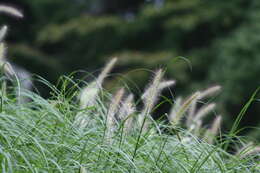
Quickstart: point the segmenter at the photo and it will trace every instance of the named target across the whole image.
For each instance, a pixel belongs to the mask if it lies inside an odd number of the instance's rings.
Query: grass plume
[[[113,140],[111,139],[113,134],[114,130],[115,132],[116,125],[115,127],[116,122],[116,118],[115,116],[119,109],[120,104],[122,100],[124,94],[124,90],[122,87],[121,89],[117,91],[115,95],[111,101],[108,111],[106,119],[106,137],[107,141],[111,142]]]
[[[141,113],[138,117],[138,122],[139,126],[142,126],[143,122],[144,122],[146,117],[149,116],[153,108],[153,107],[157,100],[159,95],[159,89],[160,83],[162,79],[163,75],[163,73],[162,69],[159,69],[155,74],[154,78],[152,82],[145,91],[141,98],[143,98],[142,99],[144,103],[144,107]]]
[[[102,88],[102,85],[104,80],[107,76],[110,71],[111,71],[115,64],[117,60],[117,58],[114,58],[107,63],[102,71],[96,80],[92,82],[84,88],[83,89],[80,94],[79,98],[80,102],[80,107],[83,109],[87,107],[92,106],[94,105],[97,99],[98,95]]]
[[[207,130],[204,137],[207,142],[211,144],[213,144],[213,141],[220,129],[221,124],[222,120],[222,118],[219,114],[214,120],[212,125],[210,129]]]
[[[170,117],[170,123],[174,125],[176,125],[180,123],[180,121],[185,114],[185,113],[189,108],[191,105],[194,99],[195,100],[200,94],[200,92],[197,92],[195,93],[187,99],[184,102],[180,107],[178,111],[174,114],[173,113]]]
[[[215,109],[216,105],[215,103],[211,103],[211,104],[204,106],[198,110],[199,111],[195,114],[194,118],[194,122],[195,122],[202,119],[202,118],[213,110]]]
[[[5,37],[6,36],[8,27],[5,25],[1,28],[0,33],[0,42],[2,42]]]
[[[123,102],[120,108],[119,112],[119,116],[118,116],[120,120],[124,123],[123,125],[124,131],[125,133],[129,133],[130,132],[132,127],[134,127],[133,120],[134,122],[133,117],[134,112],[135,114],[136,109],[134,105],[134,98],[133,94],[129,94],[129,95]]]
[[[0,13],[4,13],[15,17],[22,18],[23,18],[23,16],[22,12],[21,12],[15,8],[10,6],[2,5],[0,5]]]

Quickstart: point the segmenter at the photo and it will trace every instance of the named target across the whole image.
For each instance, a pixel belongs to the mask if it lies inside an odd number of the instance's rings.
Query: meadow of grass
[[[242,110],[228,135],[219,134],[222,120],[221,115],[216,115],[209,128],[204,128],[203,119],[215,109],[216,103],[210,103],[199,106],[205,98],[209,97],[220,90],[220,86],[214,86],[202,91],[198,91],[184,99],[179,97],[167,101],[173,105],[171,111],[162,115],[167,118],[156,120],[152,118],[153,111],[159,104],[161,91],[174,85],[176,81],[163,79],[164,70],[160,69],[155,72],[153,78],[137,101],[132,93],[123,88],[119,88],[113,95],[102,88],[103,82],[116,62],[116,58],[112,59],[105,67],[94,81],[88,83],[76,80],[69,76],[62,76],[56,86],[41,78],[38,79],[52,90],[50,98],[46,99],[34,92],[26,90],[19,85],[23,79],[18,78],[15,71],[4,58],[6,54],[6,46],[1,42],[8,28],[4,26],[0,31],[0,56],[1,70],[9,75],[2,75],[0,79],[1,88],[0,95],[0,166],[1,172],[15,172],[20,173],[35,172],[77,172],[81,173],[92,172],[150,172],[193,173],[197,172],[204,173],[218,173],[259,172],[259,148],[252,143],[247,143],[241,138],[236,137],[237,127],[246,110],[254,99],[255,93]],[[10,7],[0,6],[0,11],[21,17],[21,13]],[[236,147],[230,147],[238,151],[227,151],[232,144]],[[136,102],[142,102],[143,106],[136,107]],[[11,79],[13,86],[6,85]]]
[[[125,90],[121,89],[113,96],[100,88],[99,83],[105,78],[102,76],[85,87],[79,88],[80,84],[65,76],[60,80],[59,89],[41,78],[41,80],[52,89],[53,97],[45,99],[33,92],[20,90],[20,97],[27,97],[31,101],[24,103],[18,103],[15,93],[7,93],[2,86],[0,114],[0,148],[1,172],[7,172],[128,172],[174,172],[178,173],[185,172],[259,172],[259,155],[253,153],[254,148],[245,147],[237,154],[231,154],[223,150],[226,141],[212,143],[212,137],[209,143],[206,138],[200,137],[192,129],[186,130],[180,128],[179,123],[167,123],[163,121],[156,122],[150,118],[152,107],[156,106],[154,101],[148,100],[159,94],[158,88],[160,83],[158,81],[163,72],[159,70],[146,90],[146,96],[145,106],[140,111],[136,110],[133,97],[124,97]],[[197,95],[197,93],[180,103],[178,114],[188,114],[187,107],[192,108],[191,103]],[[106,74],[110,70],[105,68]],[[142,119],[139,125],[138,119]]]

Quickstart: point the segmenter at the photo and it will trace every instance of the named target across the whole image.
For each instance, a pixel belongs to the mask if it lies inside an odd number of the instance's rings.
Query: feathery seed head
[[[202,92],[201,93],[200,97],[197,99],[202,99],[209,96],[213,95],[221,90],[221,86],[217,85],[218,86],[214,86],[209,88]]]
[[[107,76],[108,74],[112,69],[117,61],[117,58],[114,58],[107,63],[102,71],[98,77],[96,81],[97,81],[97,84],[101,86],[103,82],[103,81]]]
[[[97,85],[95,80],[94,82],[90,83],[87,87],[83,88],[83,89],[80,94],[79,97],[80,104],[80,108],[83,109],[90,106],[94,105],[98,96],[100,90],[101,90],[100,86]]]
[[[115,114],[117,113],[119,106],[124,94],[124,90],[122,87],[121,89],[117,91],[115,95],[112,99],[107,115],[106,128],[106,137],[109,142],[111,142],[111,138],[114,130],[115,122]]]
[[[182,100],[181,96],[180,98],[179,96],[174,102],[174,103],[171,109],[170,113],[168,117],[169,121],[172,122],[174,118],[176,115],[176,114],[179,110],[181,106]]]
[[[135,109],[133,105],[133,98],[134,98],[133,94],[129,94],[129,96],[125,99],[120,108],[118,117],[119,117],[120,120],[122,120],[128,116],[128,115],[133,113],[135,110]]]
[[[157,98],[159,94],[159,86],[163,76],[163,72],[162,69],[159,69],[155,74],[155,76],[152,82],[146,90],[142,96],[142,99],[144,103],[144,107],[142,112],[138,117],[138,123],[140,126],[143,122],[145,118],[145,116],[149,115],[151,112],[153,107],[157,100]]]
[[[220,115],[216,117],[213,122],[212,126],[210,130],[211,133],[215,135],[216,133],[217,135],[217,133],[220,128],[220,127],[222,120],[222,115],[221,117]]]
[[[2,42],[7,32],[8,27],[5,25],[1,28],[0,33],[0,42]]]
[[[108,115],[108,116],[112,115],[113,116],[115,115],[119,107],[121,101],[124,94],[124,89],[122,88],[118,90],[112,100],[109,108]]]
[[[199,120],[195,123],[197,124],[192,124],[194,125],[194,129],[191,130],[194,132],[194,136],[195,134],[198,138],[200,135],[201,131],[202,127],[201,129],[202,125],[202,121],[200,120]]]
[[[166,81],[162,81],[159,85],[159,89],[162,90],[165,88],[166,88],[170,87],[176,83],[175,80],[170,80]]]
[[[216,106],[216,104],[214,103],[212,103],[203,107],[195,114],[194,121],[195,122],[202,119],[202,118],[213,110]]]
[[[192,120],[194,116],[196,109],[198,98],[197,98],[193,100],[189,109],[188,116],[186,120],[186,126],[188,127],[192,124]]]
[[[174,80],[170,80],[168,81],[163,81],[159,84],[158,91],[159,92],[160,92],[165,88],[170,87],[175,84],[175,81]],[[146,98],[152,88],[150,87],[146,89],[141,98],[144,99]]]
[[[0,43],[0,61],[1,65],[3,65],[6,52],[6,49],[4,43]]]
[[[11,15],[15,17],[22,18],[23,16],[23,15],[20,11],[13,7],[4,5],[0,5],[0,13],[5,13],[9,15]]]
[[[199,98],[200,92],[196,92],[185,101],[184,102],[180,108],[177,112],[173,119],[172,119],[171,123],[175,125],[179,124],[179,123],[181,119],[184,115],[185,113],[191,105],[192,101],[196,99],[198,96]]]
[[[218,132],[219,128],[220,129],[222,118],[222,116],[218,115],[220,116],[217,116],[214,120],[212,125],[210,129],[207,130],[204,137],[208,143],[213,144],[213,141]]]
[[[162,69],[159,69],[155,74],[155,76],[152,82],[146,90],[142,96],[142,98],[145,104],[145,107],[151,109],[151,108],[154,104],[157,98],[160,84],[160,82],[162,78],[163,74]]]
[[[79,96],[80,104],[80,108],[84,109],[85,108],[89,106],[90,106],[94,105],[97,99],[99,93],[102,88],[102,85],[104,80],[107,75],[111,70],[115,64],[117,60],[117,58],[113,58],[112,60],[108,62],[108,63],[104,68],[101,73],[96,80],[92,82],[87,86],[83,89]]]
[[[133,98],[134,98],[133,94],[130,94],[124,101],[121,106],[119,112],[119,119],[123,121],[125,121],[124,124],[124,132],[128,133],[131,130],[133,122],[133,118],[132,115],[136,110],[133,104]]]

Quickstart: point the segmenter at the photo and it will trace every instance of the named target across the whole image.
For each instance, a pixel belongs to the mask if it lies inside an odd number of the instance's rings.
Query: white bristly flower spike
[[[144,108],[140,115],[139,113],[138,120],[138,124],[141,126],[146,116],[150,115],[151,112],[153,107],[157,100],[157,98],[159,94],[159,87],[163,76],[163,72],[162,69],[159,69],[155,74],[155,76],[152,82],[149,86],[144,93],[146,93],[145,96],[142,96],[142,99],[144,103]]]
[[[108,62],[96,80],[92,82],[84,88],[83,89],[80,94],[79,97],[80,104],[80,108],[83,109],[87,107],[92,106],[95,104],[96,100],[98,97],[99,92],[101,91],[103,82],[104,80],[107,76],[110,71],[111,71],[117,60],[117,58],[113,58],[112,60]]]
[[[183,98],[179,97],[174,101],[174,103],[170,111],[170,113],[168,117],[170,123],[171,122],[172,122],[174,118],[175,117],[177,112],[179,111],[181,107],[182,99]]]
[[[133,126],[133,118],[132,113],[133,115],[136,110],[134,105],[133,102],[134,97],[133,94],[130,94],[124,101],[122,104],[121,108],[120,106],[119,114],[118,116],[122,123],[123,122],[124,122],[123,127],[124,125],[124,132],[128,133],[131,129]]]
[[[213,95],[221,90],[221,86],[217,85],[212,87],[211,87],[207,89],[204,91],[202,91],[200,97],[197,99],[202,99],[209,96]]]
[[[167,81],[162,81],[159,85],[158,92],[160,93],[163,89],[173,86],[176,82],[173,80],[169,80]],[[145,96],[146,98],[152,88],[150,87],[147,89],[146,90],[143,94],[141,98],[144,99],[145,99]]]
[[[193,119],[194,123],[195,122],[202,119],[202,118],[213,110],[216,106],[216,105],[215,103],[211,103],[211,104],[205,106],[198,110],[198,112],[196,113],[194,118]]]
[[[5,58],[7,48],[6,48],[4,43],[0,43],[0,68],[3,68],[5,73],[6,74],[12,76],[16,75],[15,74],[14,70],[12,68],[11,64],[6,61]]]
[[[114,66],[117,61],[117,58],[116,57],[112,59],[107,63],[102,71],[98,77],[96,81],[97,81],[97,84],[100,85],[102,84],[104,80],[110,72]]]
[[[175,125],[179,124],[180,121],[185,114],[185,113],[189,108],[191,105],[192,101],[196,99],[200,94],[200,92],[196,92],[185,101],[184,102],[176,113],[170,121],[171,124]]]
[[[186,121],[186,126],[189,127],[190,127],[190,126],[192,123],[192,119],[194,118],[197,104],[198,98],[197,98],[193,100],[189,109],[188,114]]]
[[[219,116],[217,116],[214,120],[212,125],[210,129],[207,130],[204,137],[205,139],[209,144],[213,144],[213,141],[217,134],[220,129],[221,124],[222,120],[222,118],[219,114]]]
[[[4,45],[4,43],[0,43],[0,59],[1,65],[3,65],[3,61],[6,53],[6,49]]]
[[[5,25],[1,28],[0,33],[0,42],[2,42],[5,37],[7,33],[8,27]]]
[[[195,116],[195,115],[197,104],[198,101],[205,98],[215,94],[221,90],[221,86],[217,85],[212,87],[211,87],[203,91],[202,90],[200,95],[197,99],[193,100],[193,101],[189,109],[188,118],[187,116],[186,122],[186,126],[189,127],[190,127],[193,122],[192,122]]]
[[[80,94],[79,95],[79,105],[81,109],[84,109],[91,106],[95,105],[98,95],[102,89],[102,84],[104,80],[108,73],[109,73],[116,62],[118,58],[114,58],[110,61],[109,61],[100,74],[97,79],[89,84],[84,88],[82,90]],[[81,112],[77,114],[75,120],[75,125],[82,129],[85,128],[85,127],[89,121],[88,117],[83,113]]]
[[[201,129],[202,123],[202,122],[203,121],[199,120],[195,123],[197,124],[192,124],[191,126],[195,125],[194,126],[192,130],[190,129],[188,129],[194,132],[192,133],[198,137],[200,136],[200,134],[202,127]]]
[[[115,123],[116,119],[115,116],[117,112],[119,107],[124,94],[124,90],[123,88],[118,91],[117,91],[110,104],[110,106],[107,114],[106,127],[106,138],[109,143],[111,143],[111,139],[113,135],[113,133],[115,129]]]
[[[80,99],[80,108],[83,109],[90,106],[94,105],[99,93],[101,89],[101,87],[97,85],[96,84],[95,80],[94,82],[91,82],[87,87],[83,88],[82,92],[81,90],[79,101]]]
[[[123,102],[121,107],[120,108],[118,116],[119,119],[122,120],[128,116],[129,114],[133,113],[134,109],[133,108],[133,98],[134,98],[133,94],[129,94],[129,95]]]
[[[0,13],[3,13],[11,15],[19,18],[23,18],[23,16],[22,12],[21,12],[15,8],[10,6],[2,5],[0,5]]]

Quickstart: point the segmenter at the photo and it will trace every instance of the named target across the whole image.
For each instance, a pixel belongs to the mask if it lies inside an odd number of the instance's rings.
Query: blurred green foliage
[[[178,83],[176,89],[180,93],[185,93],[206,87],[211,84],[222,84],[223,92],[218,98],[221,103],[220,109],[225,110],[225,116],[227,120],[234,119],[244,104],[260,83],[259,77],[260,73],[260,22],[260,2],[256,0],[240,0],[218,1],[193,0],[189,1],[183,0],[165,0],[163,6],[156,6],[153,2],[133,1],[120,1],[114,0],[108,5],[105,0],[92,1],[76,0],[34,0],[13,1],[13,3],[24,9],[25,21],[8,20],[12,29],[9,39],[11,51],[10,59],[23,66],[30,71],[41,75],[53,82],[62,74],[81,69],[92,71],[100,67],[109,57],[116,56],[120,57],[120,63],[116,71],[135,81],[137,85],[142,86],[146,83],[147,74],[143,68],[150,69],[162,66],[167,68],[167,77],[177,79]],[[256,103],[249,111],[244,125],[252,125],[256,126],[259,121],[260,109]],[[226,122],[226,127],[229,128],[230,124]],[[131,70],[141,68],[132,72]],[[182,57],[188,58],[185,61]]]

